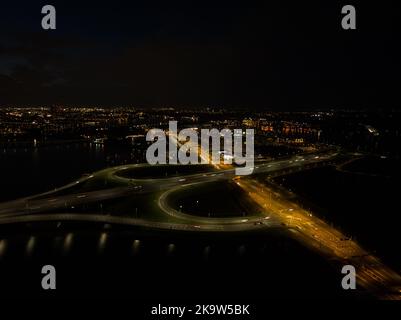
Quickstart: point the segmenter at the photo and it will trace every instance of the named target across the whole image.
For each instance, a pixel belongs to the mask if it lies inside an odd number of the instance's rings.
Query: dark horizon
[[[57,11],[57,30],[47,31],[41,29],[41,4],[20,2],[1,5],[0,58],[0,105],[90,105],[109,106],[128,105],[146,107],[200,107],[213,106],[279,110],[350,109],[394,109],[399,107],[400,99],[398,92],[401,83],[399,38],[396,31],[399,26],[398,12],[389,0],[382,4],[383,10],[378,14],[376,5],[368,4],[357,4],[357,30],[345,31],[341,28],[341,8],[344,4],[337,1],[323,4],[311,3],[293,4],[287,3],[243,7],[233,3],[229,6],[154,7],[120,1],[107,4],[52,1]]]

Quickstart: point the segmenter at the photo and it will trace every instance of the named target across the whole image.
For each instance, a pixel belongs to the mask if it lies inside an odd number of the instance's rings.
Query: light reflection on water
[[[221,244],[200,243],[194,247],[189,244],[169,240],[163,241],[148,239],[135,238],[131,235],[125,239],[114,238],[114,234],[110,231],[99,231],[88,236],[77,232],[68,231],[52,238],[35,234],[18,239],[4,238],[0,239],[0,259],[2,260],[20,256],[22,255],[29,258],[37,258],[43,255],[48,256],[51,254],[55,257],[73,259],[77,257],[94,257],[98,256],[107,258],[111,256],[120,257],[124,257],[124,252],[128,255],[124,258],[133,257],[146,260],[148,256],[157,258],[162,256],[177,259],[184,257],[189,253],[194,255],[205,261],[215,261],[215,256],[212,252],[216,253],[216,257],[220,257],[220,249],[223,248],[222,256],[242,258],[246,256],[250,253],[248,244],[244,243]],[[259,247],[257,252],[263,254]]]
[[[140,245],[140,240],[134,240],[132,246],[132,251],[133,255],[137,255],[139,251]]]
[[[74,234],[72,233],[68,233],[65,238],[64,240],[63,247],[63,253],[66,254],[69,252],[70,252],[73,242]]]
[[[27,256],[31,256],[33,253],[35,246],[36,242],[36,238],[35,236],[31,236],[27,242],[26,247],[26,254]]]
[[[0,241],[0,258],[4,255],[7,249],[7,240],[3,239],[1,240]]]
[[[210,246],[206,246],[203,251],[203,256],[207,261],[208,257],[209,259],[211,248]]]
[[[241,256],[245,254],[246,250],[246,249],[245,245],[242,245],[238,247],[238,254]]]
[[[98,252],[101,253],[103,252],[106,245],[107,239],[108,236],[106,232],[102,232],[99,239],[98,246]]]
[[[175,249],[175,244],[170,243],[167,248],[167,252],[170,256],[171,255],[174,253]]]

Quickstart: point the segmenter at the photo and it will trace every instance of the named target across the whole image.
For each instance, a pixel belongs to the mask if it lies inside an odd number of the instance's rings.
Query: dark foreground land
[[[333,167],[319,168],[296,173],[276,178],[276,181],[300,196],[299,200],[304,206],[309,207],[337,227],[341,229],[347,234],[354,237],[360,243],[369,250],[375,252],[398,271],[401,267],[398,248],[400,242],[398,218],[400,205],[399,201],[400,159],[386,159],[375,157],[368,157],[353,162],[339,168]]]

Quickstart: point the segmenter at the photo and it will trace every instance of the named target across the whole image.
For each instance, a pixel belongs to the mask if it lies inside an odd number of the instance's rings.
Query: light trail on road
[[[296,204],[282,197],[265,185],[251,178],[246,178],[236,182],[248,195],[252,199],[260,206],[268,209],[271,215],[293,230],[292,235],[295,239],[307,246],[312,248],[328,258],[335,258],[345,264],[352,264],[357,270],[357,278],[360,285],[376,296],[383,299],[397,300],[401,300],[401,276],[383,264],[378,258],[371,255],[357,244],[356,242],[348,238],[339,231],[332,227],[322,220],[316,217]]]
[[[283,222],[283,226],[290,226],[292,231],[291,233],[295,239],[325,256],[329,258],[335,258],[341,260],[343,264],[351,264],[357,268],[357,278],[362,286],[370,292],[379,298],[393,300],[401,300],[401,276],[383,264],[378,258],[371,255],[359,246],[356,242],[346,238],[341,232],[330,226],[322,220],[316,217],[311,213],[301,208],[297,204],[285,199],[269,188],[255,179],[246,177],[235,182],[248,194],[248,196],[261,207],[269,210],[270,216]],[[176,143],[180,142],[176,139]],[[220,168],[216,164],[215,167]]]
[[[385,299],[401,299],[401,278],[398,274],[383,264],[378,258],[371,255],[356,243],[337,230],[264,184],[260,182],[251,176],[242,177],[233,181],[253,200],[256,205],[264,209],[269,218],[269,223],[256,224],[260,219],[221,221],[211,218],[206,221],[194,220],[194,216],[188,221],[188,215],[173,211],[166,204],[163,198],[159,201],[159,205],[164,212],[184,221],[180,223],[167,223],[122,217],[91,214],[39,214],[42,211],[73,204],[82,204],[87,202],[114,198],[126,194],[149,191],[174,189],[178,186],[185,187],[185,185],[220,180],[231,180],[235,177],[233,165],[215,165],[218,171],[211,174],[197,174],[180,177],[157,179],[130,179],[117,176],[118,172],[129,167],[139,168],[139,165],[127,165],[102,170],[58,189],[34,196],[12,201],[0,205],[0,224],[39,221],[87,221],[119,224],[176,230],[199,231],[237,231],[263,229],[268,230],[272,227],[288,230],[288,234],[303,244],[331,260],[335,259],[344,265],[351,264],[357,268],[358,284],[377,297]],[[272,173],[291,168],[304,169],[308,164],[322,163],[336,157],[337,152],[330,151],[316,156],[312,154],[304,155],[301,161],[290,159],[283,159],[257,164],[255,168],[255,173]],[[139,190],[130,190],[126,188],[99,190],[82,194],[74,194],[53,198],[59,190],[66,190],[97,176],[107,179],[114,179],[121,183],[126,184],[133,182],[142,184]]]

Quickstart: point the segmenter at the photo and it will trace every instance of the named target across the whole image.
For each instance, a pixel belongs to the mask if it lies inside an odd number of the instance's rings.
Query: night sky
[[[82,105],[119,106],[217,106],[288,110],[316,108],[398,108],[400,104],[401,73],[400,62],[400,10],[395,1],[373,1],[369,4],[344,1],[265,1],[262,6],[243,1],[241,6],[233,1],[211,5],[199,1],[183,7],[166,0],[162,6],[151,1],[16,1],[1,1],[0,9],[0,105]],[[53,4],[57,11],[57,31],[41,30],[41,7],[46,4]],[[357,30],[345,31],[341,28],[341,7],[353,3],[357,9]]]

